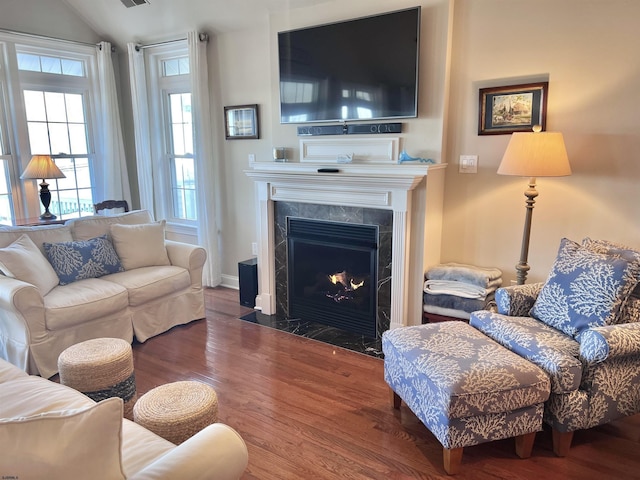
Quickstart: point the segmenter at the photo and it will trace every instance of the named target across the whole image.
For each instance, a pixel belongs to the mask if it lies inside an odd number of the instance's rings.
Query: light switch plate
[[[460,155],[459,168],[459,173],[477,173],[478,155]]]

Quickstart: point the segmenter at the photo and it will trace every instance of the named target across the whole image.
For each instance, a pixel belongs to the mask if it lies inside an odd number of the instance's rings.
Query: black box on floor
[[[257,262],[257,258],[253,258],[238,263],[240,304],[251,308],[255,307],[255,301],[258,291]]]

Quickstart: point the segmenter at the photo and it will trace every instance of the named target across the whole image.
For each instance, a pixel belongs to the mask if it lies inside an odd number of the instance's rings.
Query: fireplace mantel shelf
[[[431,164],[420,163],[402,164],[341,163],[308,163],[250,162],[250,169],[245,171],[249,175],[266,174],[289,175],[295,175],[306,174],[328,176],[364,176],[368,177],[383,176],[426,176],[429,170],[440,169],[446,168],[447,163]],[[339,173],[318,173],[319,168],[331,168],[338,169]]]

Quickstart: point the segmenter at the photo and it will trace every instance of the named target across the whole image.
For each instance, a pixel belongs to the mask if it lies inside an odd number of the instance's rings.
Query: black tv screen
[[[420,7],[407,9],[340,22],[278,33],[279,60],[280,104],[281,123],[295,123],[409,118],[417,116],[418,72],[420,17]]]

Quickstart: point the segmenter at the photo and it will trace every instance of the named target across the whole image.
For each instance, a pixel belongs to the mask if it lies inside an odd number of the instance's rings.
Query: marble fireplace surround
[[[256,309],[267,315],[276,315],[275,227],[274,202],[296,202],[321,205],[331,205],[391,210],[393,214],[392,229],[390,328],[422,323],[422,296],[424,272],[428,265],[439,263],[440,255],[442,219],[442,204],[445,164],[428,165],[421,163],[401,164],[367,163],[366,158],[350,164],[304,161],[298,163],[252,162],[245,172],[255,183],[255,197],[257,214],[258,272],[258,294],[256,298]],[[338,173],[320,173],[319,168],[337,168]]]

